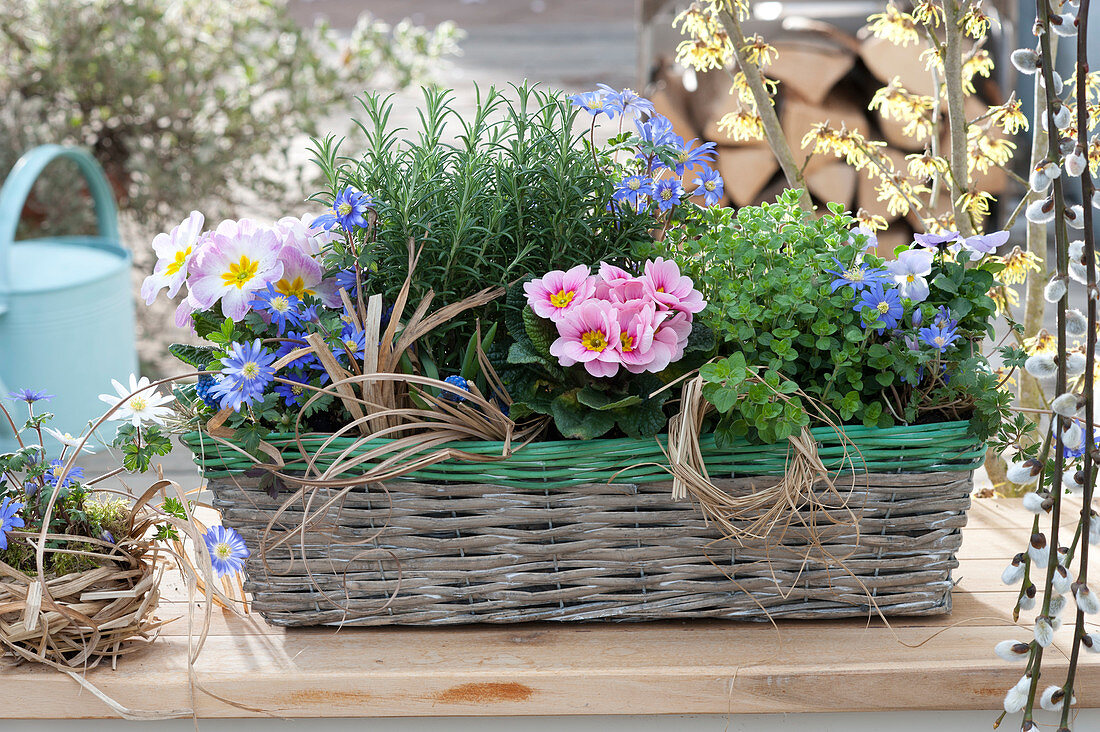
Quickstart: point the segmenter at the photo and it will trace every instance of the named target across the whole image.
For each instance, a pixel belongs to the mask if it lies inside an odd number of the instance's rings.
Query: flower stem
[[[766,90],[760,68],[745,56],[744,49],[746,42],[736,8],[732,13],[724,9],[718,13],[718,17],[731,40],[734,54],[740,69],[744,75],[753,97],[757,113],[761,119],[768,142],[778,162],[789,185],[800,190],[799,206],[810,212],[813,208],[808,190],[779,121],[771,96]]]

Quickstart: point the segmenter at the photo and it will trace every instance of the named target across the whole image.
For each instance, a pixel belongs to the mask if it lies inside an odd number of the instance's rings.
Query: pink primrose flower
[[[542,318],[548,318],[556,323],[562,320],[595,294],[596,282],[589,274],[589,268],[584,265],[578,265],[565,272],[558,270],[548,272],[544,277],[524,283],[524,290],[528,298],[528,302],[535,314]]]
[[[616,310],[606,301],[591,299],[582,303],[557,322],[559,336],[550,347],[550,353],[559,359],[560,364],[567,367],[582,362],[590,375],[598,377],[614,376],[618,371],[620,364],[619,344],[622,332],[616,317]]]

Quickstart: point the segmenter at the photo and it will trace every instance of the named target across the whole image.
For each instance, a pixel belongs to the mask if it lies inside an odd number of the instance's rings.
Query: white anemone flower
[[[161,394],[158,390],[149,390],[150,380],[144,376],[139,379],[132,373],[129,378],[129,388],[116,380],[111,380],[117,394],[101,394],[99,398],[111,406],[121,405],[111,416],[111,421],[128,421],[138,428],[147,422],[164,425],[166,417],[171,414],[171,409],[165,405],[173,400],[173,396]]]
[[[67,432],[63,432],[49,427],[43,427],[44,431],[50,435],[64,446],[74,448],[81,447],[81,452],[85,452],[93,455],[96,451],[86,445],[80,446],[84,438],[78,436],[74,436]]]

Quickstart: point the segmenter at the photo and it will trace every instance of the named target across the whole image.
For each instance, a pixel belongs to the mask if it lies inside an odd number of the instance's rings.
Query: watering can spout
[[[137,369],[130,273],[131,255],[120,243],[114,195],[99,163],[83,148],[46,145],[31,150],[16,163],[0,191],[0,400],[12,389],[24,388],[41,389],[57,396],[49,406],[59,429],[77,434],[103,411],[97,395],[108,390],[111,378],[123,380]],[[98,230],[97,236],[63,236],[14,241],[19,219],[35,182],[47,165],[60,158],[75,163],[87,183],[95,208]],[[0,418],[0,451],[11,449],[16,440],[6,420]]]

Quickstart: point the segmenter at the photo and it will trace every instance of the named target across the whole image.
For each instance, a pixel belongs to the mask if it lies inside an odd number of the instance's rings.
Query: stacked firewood
[[[803,169],[807,188],[817,203],[840,202],[853,212],[860,209],[888,220],[887,247],[910,237],[913,230],[921,230],[919,217],[911,212],[908,216],[892,215],[876,189],[878,182],[833,156],[811,155],[811,147],[801,149],[802,139],[817,122],[828,121],[831,127],[859,131],[869,140],[881,140],[889,144],[885,151],[898,171],[907,172],[906,155],[924,152],[929,141],[918,141],[903,133],[904,124],[867,108],[875,92],[896,77],[909,92],[933,96],[933,81],[920,56],[923,47],[902,47],[874,37],[855,38],[832,28],[828,33],[808,32],[773,41],[779,56],[765,69],[766,76],[779,82],[776,101],[779,118],[790,145]],[[716,142],[719,152],[717,165],[724,178],[726,195],[730,205],[743,206],[774,199],[787,185],[765,141],[736,141],[718,125],[724,116],[742,109],[736,94],[730,94],[731,76],[725,71],[713,71],[685,80],[683,69],[665,61],[655,74],[651,94],[658,112],[669,117],[678,133],[685,138]],[[996,83],[980,77],[974,79],[978,94],[967,97],[968,119],[977,119],[991,105],[1005,101]],[[978,187],[997,196],[1009,185],[1004,172],[992,167],[987,175],[977,177]],[[946,195],[941,195],[934,213],[942,213],[951,207]],[[941,125],[941,150],[949,149],[945,123]]]

